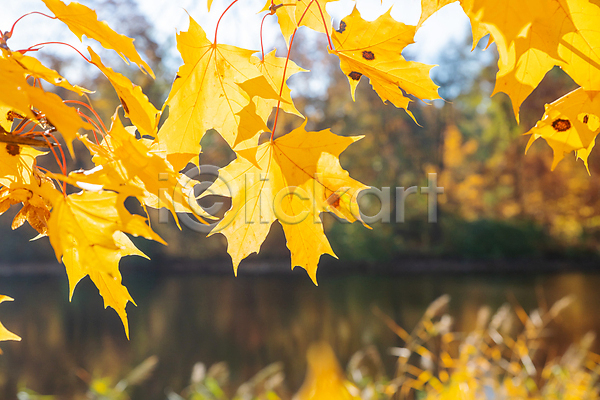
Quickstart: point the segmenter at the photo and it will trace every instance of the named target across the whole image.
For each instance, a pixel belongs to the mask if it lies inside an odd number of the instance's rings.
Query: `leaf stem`
[[[108,134],[108,131],[102,120],[92,106],[89,105],[83,102],[75,100],[64,100],[63,102],[67,104],[77,104],[82,106],[89,110],[89,111],[93,113],[93,114],[100,124],[102,128],[102,130],[99,129],[100,133],[104,136]]]
[[[298,25],[295,29],[290,40],[290,44],[289,45],[283,72],[282,80],[280,88],[279,94],[280,98],[285,84],[286,73],[291,51],[296,33],[300,24],[302,20],[305,16],[310,7],[316,0],[311,0],[301,17],[296,24]],[[280,107],[281,100],[278,100],[274,122],[273,127],[271,134],[270,141],[273,142],[274,138],[275,131],[277,124]]]
[[[91,118],[81,111],[77,110],[79,116],[83,118],[94,127],[93,132],[94,137],[96,142],[96,144],[100,145],[100,143],[97,136],[97,132],[101,132],[100,128],[96,122],[91,119]]]
[[[59,44],[67,46],[73,49],[74,50],[83,58],[89,63],[91,63],[91,61],[81,53],[78,49],[71,45],[67,43],[61,42],[45,42],[33,45],[26,49],[21,50],[17,50],[18,53],[24,54],[30,51],[37,51],[41,49],[33,49],[36,47],[43,46],[49,44]]]
[[[264,63],[265,53],[264,55],[263,36],[263,28],[264,22],[267,16],[272,15],[274,15],[271,13],[266,13],[262,19],[260,27],[260,37],[261,53],[262,56],[261,59]]]
[[[41,137],[48,143],[51,150],[57,163],[58,164],[62,174],[65,176],[67,175],[66,163],[66,159],[64,153],[62,149],[62,145],[58,142],[55,136],[50,132],[44,132]],[[59,158],[53,146],[46,135],[50,136],[55,142],[57,144],[60,151],[61,158]],[[64,196],[66,197],[66,182],[63,181],[62,186],[62,191]]]
[[[215,47],[217,43],[217,35],[219,27],[220,22],[223,17],[229,10],[238,0],[234,0],[224,11],[219,18],[219,19],[216,26],[215,32],[215,36],[213,44]]]
[[[11,133],[12,134],[21,134],[26,126],[33,122],[32,120],[28,119],[24,119],[19,122],[19,123]]]
[[[23,15],[14,22],[7,36],[7,39],[11,37],[12,37],[14,30],[15,26],[20,20],[29,15],[36,14],[38,14],[46,17],[52,19],[57,19],[57,17],[50,16],[41,12],[33,11],[34,12],[30,12]]]

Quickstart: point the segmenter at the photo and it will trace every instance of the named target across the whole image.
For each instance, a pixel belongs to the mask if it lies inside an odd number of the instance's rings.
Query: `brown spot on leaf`
[[[20,146],[17,144],[8,144],[7,143],[6,148],[7,153],[13,156],[16,156],[20,154]]]
[[[339,33],[343,33],[345,30],[347,26],[347,24],[343,21],[341,21],[339,25],[339,29],[336,31]]]
[[[557,132],[562,132],[566,131],[571,128],[571,124],[569,120],[567,119],[560,119],[560,118],[553,121],[552,126]]]
[[[587,124],[589,120],[589,116],[587,115],[586,114],[583,118],[583,123],[586,124]]]
[[[363,58],[370,61],[375,59],[375,56],[373,52],[365,50],[362,53]]]
[[[25,116],[23,116],[13,111],[9,111],[7,114],[7,120],[10,122],[14,121],[15,118],[21,119],[25,119]]]
[[[125,112],[125,113],[129,114],[129,110],[127,105],[124,100],[120,97],[119,98],[119,99],[122,105]]]
[[[333,193],[328,197],[327,202],[328,204],[335,208],[339,208],[340,197],[339,194],[335,193]]]
[[[348,76],[352,79],[356,81],[357,81],[361,78],[362,74],[358,72],[354,71],[352,71]]]

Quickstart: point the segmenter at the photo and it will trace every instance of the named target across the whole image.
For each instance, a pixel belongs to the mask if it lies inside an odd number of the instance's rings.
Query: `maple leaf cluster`
[[[288,46],[288,57],[276,57],[276,50],[256,56],[257,51],[217,43],[218,25],[213,41],[191,16],[188,30],[177,34],[177,46],[183,60],[164,105],[158,110],[141,90],[126,77],[103,64],[101,57],[89,46],[85,60],[100,70],[111,83],[122,104],[115,112],[109,129],[85,101],[64,100],[43,88],[42,81],[85,97],[91,91],[73,84],[28,54],[38,46],[14,52],[8,45],[14,30],[5,33],[0,42],[0,214],[15,204],[23,204],[12,225],[15,229],[27,221],[43,236],[48,236],[57,258],[65,265],[72,297],[76,284],[87,275],[95,283],[106,304],[117,311],[128,335],[126,304],[134,301],[120,279],[119,260],[126,255],[144,256],[127,235],[139,236],[165,244],[147,222],[147,217],[130,213],[124,206],[125,199],[135,197],[144,208],[167,208],[177,220],[177,212],[193,213],[202,223],[212,217],[199,209],[192,184],[181,172],[190,163],[198,164],[201,139],[208,130],[215,129],[237,155],[235,160],[220,170],[219,178],[202,196],[214,194],[232,197],[232,206],[211,232],[225,235],[235,274],[241,261],[252,253],[258,253],[274,221],[281,223],[291,255],[291,267],[302,266],[316,285],[318,261],[323,253],[336,257],[324,233],[320,214],[327,211],[353,222],[360,219],[356,195],[367,186],[351,178],[339,163],[340,153],[362,137],[343,137],[326,130],[316,132],[306,131],[307,120],[291,132],[275,136],[278,115],[284,112],[303,117],[294,105],[286,80],[293,74],[305,71],[288,58],[298,27],[305,26],[328,35],[330,53],[336,54],[350,83],[352,98],[357,84],[364,74],[382,99],[408,111],[409,98],[438,99],[437,87],[429,77],[430,66],[405,60],[401,55],[403,48],[412,42],[416,27],[394,21],[388,13],[373,22],[364,21],[356,9],[342,23],[339,30],[333,31],[323,0],[266,3],[267,16],[276,14]],[[45,16],[62,21],[81,41],[83,35],[118,53],[127,62],[136,63],[143,72],[154,77],[152,70],[137,53],[132,40],[115,32],[89,8],[74,2],[67,5],[60,0],[42,0],[53,14]],[[96,167],[90,170],[67,171],[65,157],[58,133],[72,156],[74,140],[87,148]],[[60,173],[48,171],[37,164],[37,157],[49,153],[56,158]],[[161,126],[158,121],[168,108],[168,117]]]
[[[531,135],[527,150],[536,139],[541,137],[550,145],[554,154],[552,169],[569,153],[573,152],[588,166],[588,157],[595,144],[595,139],[600,130],[600,101],[596,97],[600,87],[600,7],[596,2],[588,0],[533,0],[529,1],[509,0],[501,1],[479,0],[458,0],[471,22],[474,46],[484,35],[490,34],[488,45],[495,42],[499,55],[498,70],[494,93],[505,92],[511,99],[515,116],[518,122],[521,104],[533,91],[552,68],[558,66],[568,74],[580,87],[548,105],[542,118],[527,134]],[[419,25],[439,9],[457,0],[422,0],[423,12]]]
[[[145,256],[130,239],[129,234],[166,244],[151,228],[146,217],[130,213],[124,206],[125,199],[135,197],[144,208],[167,208],[178,222],[177,212],[193,213],[202,223],[213,218],[199,209],[193,185],[181,172],[191,163],[199,163],[200,141],[208,130],[215,129],[236,154],[235,160],[220,170],[219,178],[201,197],[212,194],[232,197],[232,206],[210,232],[225,235],[235,274],[241,261],[259,250],[275,220],[282,225],[291,255],[291,267],[302,266],[316,285],[318,261],[323,253],[336,257],[324,233],[320,213],[330,212],[351,222],[361,221],[356,196],[367,186],[351,178],[338,161],[341,152],[362,137],[341,137],[328,130],[307,132],[307,120],[287,134],[276,134],[278,115],[284,112],[303,117],[294,105],[286,79],[303,70],[289,58],[298,28],[304,26],[327,35],[329,52],[339,57],[341,70],[348,78],[352,99],[359,81],[365,76],[381,99],[405,110],[414,119],[408,108],[411,99],[439,99],[437,88],[429,76],[432,66],[404,59],[402,52],[425,20],[451,0],[422,0],[422,15],[417,27],[395,21],[388,12],[373,21],[364,21],[356,7],[334,30],[325,6],[330,0],[268,0],[262,11],[276,16],[287,45],[287,57],[217,43],[219,22],[212,39],[191,16],[188,30],[177,34],[177,47],[183,60],[164,105],[158,110],[138,86],[108,66],[89,46],[86,61],[100,70],[111,83],[122,104],[115,112],[109,130],[86,101],[65,100],[43,88],[42,81],[84,97],[91,91],[74,85],[27,53],[38,49],[39,45],[13,52],[8,45],[15,26],[0,39],[0,214],[15,204],[23,204],[12,225],[15,229],[27,221],[42,236],[48,236],[58,260],[66,266],[71,296],[77,283],[87,275],[95,283],[106,304],[117,311],[129,336],[125,306],[134,301],[120,279],[119,260],[126,255]],[[520,105],[554,64],[563,67],[582,87],[547,107],[545,116],[531,132],[533,140],[543,136],[555,151],[555,164],[572,150],[586,162],[600,125],[597,92],[600,81],[597,69],[600,34],[595,25],[600,9],[587,0],[538,0],[531,2],[476,0],[459,1],[472,23],[474,43],[489,33],[501,56],[495,92],[504,91],[511,97],[517,117]],[[53,14],[44,16],[62,21],[80,40],[85,34],[154,78],[153,72],[136,51],[132,39],[115,32],[89,8],[74,1],[67,5],[60,0],[42,0]],[[72,156],[74,140],[88,148],[95,168],[84,171],[67,171],[65,154],[57,133]],[[51,172],[37,165],[37,157],[50,153],[55,157],[61,173]],[[17,338],[4,333],[0,324],[0,340]],[[168,117],[159,125],[160,118],[168,109]]]

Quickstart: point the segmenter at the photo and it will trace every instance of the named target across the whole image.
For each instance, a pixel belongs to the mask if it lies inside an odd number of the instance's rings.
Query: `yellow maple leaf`
[[[541,137],[548,143],[553,150],[554,155],[552,169],[556,168],[557,164],[563,159],[565,155],[573,151],[577,151],[579,156],[587,166],[587,157],[594,145],[594,140],[600,131],[600,97],[597,92],[588,92],[582,88],[578,88],[550,104],[545,105],[545,113],[541,120],[537,122],[535,127],[526,133],[532,135],[527,146],[527,150],[535,140]]]
[[[18,52],[10,52],[10,57],[6,58],[13,61],[20,66],[23,73],[33,77],[42,79],[51,84],[68,90],[76,93],[80,95],[84,93],[91,93],[91,91],[79,86],[70,84],[67,79],[61,76],[58,72],[47,67],[38,60],[36,58],[24,55]]]
[[[13,144],[0,143],[0,185],[11,187],[15,184],[28,184],[32,182],[36,157],[45,153],[37,150],[29,146],[24,146]]]
[[[584,164],[589,175],[591,175],[589,168],[588,161],[589,156],[592,150],[595,146],[595,138],[594,138],[588,147],[583,149],[576,150],[576,155],[577,159],[581,159]]]
[[[586,90],[600,91],[600,11],[600,7],[588,0],[536,0],[524,2],[516,0],[499,1],[481,0],[471,0],[468,7],[463,6],[473,24],[482,24],[491,34],[500,53],[498,79],[494,93],[502,91],[508,94],[512,101],[517,121],[521,104],[535,88],[551,68],[556,65],[560,66],[579,84]]]
[[[19,185],[13,188],[5,187],[0,188],[0,215],[9,209],[14,204],[22,203],[23,206],[13,219],[12,230],[16,229],[23,225],[26,220],[31,226],[41,235],[47,235],[47,223],[50,216],[50,211],[51,207],[51,203],[33,191],[27,185],[21,186]],[[37,178],[46,180],[48,184],[54,186],[48,178],[42,177]]]
[[[298,393],[294,396],[294,400],[356,400],[360,399],[358,387],[357,388],[345,379],[343,371],[330,345],[325,342],[311,344],[307,352],[307,360],[308,364],[306,377]]]
[[[397,107],[402,108],[414,119],[413,115],[408,109],[408,105],[411,101],[409,97],[403,95],[402,90],[420,99],[435,99],[439,98],[437,91],[438,86],[433,83],[429,75],[432,66],[416,62],[406,60],[400,55],[405,46],[413,42],[415,27],[395,21],[391,16],[389,11],[372,22],[362,19],[356,7],[352,13],[341,21],[339,29],[333,33],[332,38],[335,48],[331,53],[337,54],[340,59],[340,67],[349,80],[353,100],[356,87],[360,79],[364,75],[370,79],[370,83],[383,101],[388,100]]]
[[[120,101],[125,112],[125,116],[139,129],[142,135],[156,136],[159,118],[161,113],[150,102],[140,86],[133,84],[128,78],[121,74],[113,71],[112,69],[104,66],[99,56],[88,46],[88,50],[91,56],[91,62],[98,67],[111,83],[117,93]]]
[[[296,21],[296,0],[267,0],[261,12],[273,10],[272,5],[274,6],[279,26],[287,46],[289,47],[290,38],[294,31],[298,27]]]
[[[301,26],[305,26],[320,33],[331,33],[331,18],[326,10],[326,4],[334,0],[267,0],[267,1],[261,12],[271,10],[273,5],[278,19],[278,23],[287,45],[289,46],[291,37],[296,29]]]
[[[203,222],[202,217],[209,217],[195,202],[192,185],[196,181],[191,181],[184,184],[179,175],[161,153],[157,152],[151,140],[145,139],[137,139],[131,127],[124,128],[116,112],[112,118],[113,122],[108,135],[100,146],[87,140],[83,142],[94,155],[93,160],[97,167],[89,171],[77,171],[70,173],[68,178],[57,177],[83,189],[88,185],[96,185],[101,188],[136,197],[144,205],[156,209],[166,207],[172,214],[179,226],[176,212],[185,212],[192,213]]]
[[[15,111],[22,115],[35,120],[35,116],[31,109],[31,102],[26,91],[28,86],[23,69],[6,58],[3,50],[0,54],[0,87],[3,87],[0,91],[0,105],[2,105],[5,115],[9,111]]]
[[[561,30],[562,35],[559,41],[558,55],[564,62],[564,69],[580,86],[589,91],[600,91],[600,7],[597,2],[586,0],[559,0],[560,8],[567,14],[567,20],[562,23],[568,26],[572,24],[574,28]]]
[[[520,106],[539,84],[550,69],[555,65],[561,64],[561,62],[551,57],[546,53],[540,50],[532,48],[528,49],[521,53],[519,59],[514,61],[517,53],[514,46],[510,50],[507,60],[501,59],[498,62],[499,70],[496,76],[496,82],[492,96],[500,92],[506,93],[511,99],[514,114],[517,121],[520,121],[519,114]]]
[[[124,207],[125,196],[109,191],[85,191],[67,196],[43,186],[39,192],[52,203],[53,208],[48,223],[48,235],[58,260],[64,263],[69,280],[71,298],[76,285],[84,277],[88,274],[98,288],[106,306],[109,306],[116,310],[122,321],[127,335],[129,335],[125,307],[128,301],[133,301],[127,290],[121,283],[121,277],[118,267],[119,260],[125,255],[137,255],[144,256],[124,233],[140,236],[166,244],[146,223],[146,219],[141,216],[130,214]]]
[[[254,89],[259,89],[264,98],[278,98],[277,92],[262,75],[256,65],[256,58],[252,55],[255,51],[240,48],[233,46],[212,43],[198,23],[190,17],[188,32],[180,32],[177,36],[178,49],[184,61],[178,72],[165,106],[169,105],[169,116],[159,131],[157,139],[166,150],[168,159],[177,171],[181,170],[192,158],[197,157],[201,149],[200,140],[208,129],[216,129],[232,149],[239,150],[254,148],[258,141],[258,135],[239,141],[240,111],[250,103],[252,97],[239,85],[255,78],[262,78],[263,85],[254,85]]]
[[[339,216],[348,215],[351,222],[359,218],[356,194],[367,187],[349,177],[348,173],[339,164],[339,156],[349,145],[363,137],[340,137],[328,131],[310,132],[305,131],[306,120],[302,126],[275,140],[260,145],[257,150],[257,166],[240,156],[220,171],[219,180],[202,195],[215,194],[232,197],[232,207],[210,234],[221,233],[228,239],[228,252],[232,258],[235,274],[241,261],[252,253],[258,253],[274,221],[278,220],[283,228],[291,254],[291,265],[304,268],[316,285],[316,272],[319,259],[323,253],[335,256],[324,233],[319,214],[324,211],[334,211]]]
[[[72,2],[67,5],[62,0],[42,0],[49,9],[54,13],[55,17],[65,23],[70,30],[81,40],[84,35],[91,39],[95,39],[104,47],[115,51],[127,62],[131,61],[139,66],[142,71],[149,74],[154,78],[154,73],[148,64],[140,57],[133,44],[134,40],[124,35],[119,34],[110,28],[106,22],[98,20],[97,15],[95,11],[77,2]]]
[[[426,20],[442,8],[449,4],[456,2],[458,0],[421,0],[421,15],[416,27],[418,30]]]
[[[0,323],[0,341],[4,341],[8,340],[19,341],[21,340],[21,338],[15,334],[9,331],[4,327],[2,323]],[[5,301],[13,301],[14,299],[8,296],[4,295],[0,295],[0,303],[4,302]],[[1,350],[0,353],[1,355]]]
[[[49,122],[63,135],[69,150],[73,155],[72,141],[76,139],[79,129],[91,129],[90,125],[82,120],[75,109],[66,105],[58,95],[45,91],[41,88],[30,86],[26,80],[27,70],[22,68],[11,59],[3,55],[0,59],[0,94],[0,104],[12,111],[31,119],[46,129]],[[39,111],[34,114],[32,107]]]
[[[285,68],[286,62],[286,57],[276,57],[276,49],[265,55],[264,60],[256,60],[256,66],[273,88],[282,88],[281,97],[283,100],[280,104],[280,110],[302,117],[303,116],[296,108],[291,97],[291,91],[287,84],[282,84],[284,68],[286,72],[286,79],[295,74],[301,72],[306,72],[308,71],[300,67],[291,60],[287,61],[287,68]],[[253,100],[256,105],[257,113],[266,122],[273,108],[277,106],[277,99],[267,99],[256,95]]]

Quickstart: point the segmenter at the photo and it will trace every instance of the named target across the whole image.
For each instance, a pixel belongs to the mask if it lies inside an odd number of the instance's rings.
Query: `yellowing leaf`
[[[160,112],[151,104],[147,97],[143,92],[141,87],[132,83],[127,77],[114,71],[110,68],[105,67],[102,63],[100,57],[88,46],[88,50],[91,56],[91,62],[98,67],[109,80],[113,86],[118,95],[126,115],[140,131],[144,135],[156,136],[160,116]]]
[[[277,219],[282,225],[291,254],[292,268],[299,265],[307,271],[312,280],[316,283],[316,272],[319,259],[322,254],[334,254],[324,233],[320,218],[320,212],[334,209],[341,215],[345,214],[352,215],[351,222],[359,216],[356,200],[357,192],[367,187],[349,177],[348,172],[342,169],[337,158],[347,146],[361,138],[337,136],[329,131],[308,132],[304,129],[306,122],[303,126],[273,141],[259,145],[256,155],[259,168],[245,159],[239,157],[220,171],[220,178],[206,193],[232,196],[232,207],[211,233],[223,233],[228,239],[228,249],[236,274],[239,263],[250,254],[258,252],[270,229],[271,224]]]
[[[230,146],[237,151],[255,147],[258,141],[258,136],[239,142],[238,135],[240,124],[240,111],[249,104],[251,98],[240,85],[244,82],[262,76],[256,66],[257,62],[252,55],[254,51],[231,46],[211,43],[202,28],[190,17],[189,31],[177,34],[178,48],[185,63],[180,68],[165,105],[169,105],[169,116],[158,133],[158,141],[167,151],[168,159],[177,171],[181,170],[193,157],[197,157],[200,150],[200,140],[208,129],[216,129]],[[274,87],[264,85],[265,98],[271,98],[273,93],[277,94]]]
[[[498,63],[499,69],[496,79],[493,95],[499,92],[507,93],[511,100],[515,117],[518,122],[520,106],[539,84],[550,69],[555,65],[560,64],[560,61],[554,59],[544,52],[537,49],[532,48],[522,52],[520,57],[516,62],[515,59],[517,53],[513,45],[509,51],[507,60],[499,59]]]
[[[29,56],[24,55],[18,52],[11,52],[9,57],[7,59],[14,61],[20,68],[23,73],[33,77],[42,79],[51,84],[71,91],[81,95],[84,93],[90,93],[90,91],[82,87],[70,84],[67,80],[55,71],[45,66],[37,59]]]
[[[105,48],[115,50],[126,62],[130,61],[138,65],[143,72],[150,74],[154,79],[154,73],[147,63],[143,61],[133,45],[134,40],[124,35],[119,34],[110,28],[106,22],[98,20],[97,16],[95,11],[77,2],[72,2],[67,5],[60,0],[43,0],[45,4],[54,14],[59,19],[81,40],[83,35],[96,40]]]
[[[597,92],[587,92],[580,87],[552,103],[547,105],[543,118],[527,133],[532,135],[527,147],[528,149],[537,138],[544,138],[553,150],[554,154],[552,169],[554,169],[567,153],[578,150],[578,156],[583,159],[587,166],[587,157],[593,146],[594,140],[600,130],[600,97]]]
[[[523,2],[516,0],[499,1],[481,0],[471,0],[469,10],[463,5],[473,24],[481,24],[490,32],[496,43],[500,55],[498,80],[495,92],[502,91],[508,94],[512,101],[517,119],[521,103],[531,93],[547,72],[555,65],[559,65],[579,84],[586,90],[600,91],[600,7],[588,0],[536,0]]]
[[[48,92],[36,87],[27,87],[27,91],[32,106],[42,112],[44,120],[52,124],[61,134],[66,143],[67,147],[72,155],[74,154],[71,141],[76,140],[79,129],[91,129],[90,123],[84,122],[77,112],[75,108],[67,106],[58,95]]]
[[[562,29],[558,50],[559,58],[565,61],[564,69],[580,86],[589,91],[600,91],[600,8],[597,2],[585,0],[560,0],[560,7],[568,13],[567,21],[563,21],[563,24],[569,26],[568,21],[571,21],[575,28],[571,30]]]
[[[576,153],[577,159],[581,159],[583,162],[589,174],[591,175],[590,172],[588,162],[588,158],[591,152],[595,145],[595,137],[594,139],[587,148],[577,150]]]
[[[402,94],[402,90],[421,99],[439,99],[436,86],[429,77],[432,66],[405,60],[401,54],[404,47],[413,42],[415,27],[403,24],[392,19],[389,11],[373,22],[369,22],[362,19],[356,7],[351,14],[342,20],[339,30],[334,32],[332,36],[335,48],[332,52],[340,58],[341,69],[348,78],[353,99],[355,90],[360,78],[364,75],[368,77],[374,89],[383,101],[388,100],[397,107],[404,108],[409,115],[415,119],[407,107],[411,100]]]
[[[6,340],[20,341],[21,339],[20,337],[13,333],[9,331],[0,323],[0,341],[8,341]],[[4,295],[0,295],[0,303],[4,302],[5,301],[13,301],[14,299],[8,296]]]
[[[260,71],[266,78],[271,85],[278,90],[282,87],[283,72],[286,64],[286,58],[282,57],[275,57],[276,49],[265,55],[264,60],[257,60],[256,65]],[[277,106],[277,99],[266,99],[258,96],[253,99],[257,106],[257,114],[261,116],[265,121],[269,116],[273,108]],[[280,104],[281,110],[301,117],[304,117],[295,107],[291,95],[291,91],[287,84],[284,84],[281,96],[283,100]],[[298,72],[305,72],[308,71],[300,67],[292,61],[288,59],[286,71],[286,79]]]
[[[2,89],[0,93],[0,103],[7,108],[33,120],[46,129],[50,123],[62,134],[72,155],[72,141],[76,139],[80,128],[88,129],[92,127],[81,119],[75,109],[66,105],[59,96],[53,93],[47,92],[40,88],[30,86],[25,80],[26,70],[15,69],[15,62],[0,56],[0,85]],[[41,113],[34,113],[31,107],[36,109]]]
[[[47,235],[48,221],[50,214],[51,204],[45,199],[38,194],[27,185],[19,186],[14,188],[2,187],[0,190],[0,215],[9,209],[11,205],[22,203],[23,206],[13,219],[12,230],[19,228],[26,221],[41,235]],[[45,180],[48,184],[53,186],[52,182],[46,178],[37,178]]]
[[[318,32],[325,33],[326,31],[331,34],[331,18],[326,10],[326,4],[334,0],[315,0],[311,2],[311,0],[272,0],[268,0],[261,11],[265,11],[270,10],[272,4],[275,6],[278,22],[286,43],[289,48],[290,39],[295,30],[301,26],[305,26]]]
[[[3,109],[3,114],[11,111],[15,111],[22,115],[35,120],[35,116],[30,108],[31,104],[27,91],[28,84],[23,70],[16,69],[14,63],[0,56],[0,86],[3,90],[0,90],[0,105]]]
[[[15,184],[28,184],[32,182],[36,157],[45,153],[28,146],[22,146],[14,144],[10,144],[0,143],[0,185],[11,187]]]
[[[116,193],[105,191],[93,192],[85,191],[64,197],[61,193],[45,191],[45,197],[52,202],[53,207],[48,226],[48,235],[58,260],[64,262],[69,280],[71,298],[75,287],[82,278],[89,275],[98,288],[105,302],[105,306],[110,306],[118,312],[128,336],[128,328],[125,307],[128,301],[132,301],[127,290],[121,283],[121,277],[118,267],[119,260],[125,255],[143,255],[123,233],[127,233],[164,243],[162,239],[145,223],[145,218],[130,214],[123,205],[124,197]]]
[[[93,160],[97,167],[90,171],[76,172],[71,173],[67,182],[76,186],[83,187],[87,184],[97,185],[102,188],[121,193],[125,195],[137,197],[142,204],[154,208],[166,207],[178,222],[176,212],[183,212],[194,213],[198,218],[208,215],[197,206],[191,185],[183,185],[179,179],[179,175],[164,158],[153,150],[151,141],[146,139],[137,139],[131,129],[124,128],[116,112],[109,134],[101,145],[85,142],[94,156]]]
[[[419,29],[425,21],[435,13],[445,6],[452,3],[456,2],[458,0],[421,0],[421,15],[418,23],[417,24],[416,28]]]

